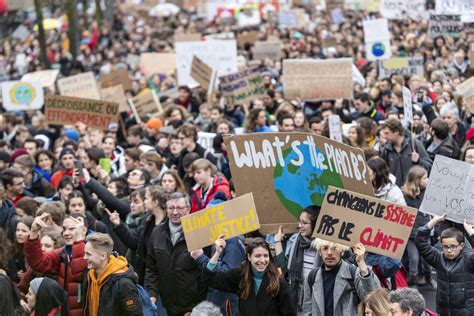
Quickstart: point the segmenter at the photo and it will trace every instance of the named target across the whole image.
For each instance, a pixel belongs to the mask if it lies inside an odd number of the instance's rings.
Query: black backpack
[[[351,279],[348,279],[349,285],[350,285],[350,289],[353,294],[355,298],[355,305],[358,306],[360,302],[360,299],[357,293],[355,286],[355,275],[358,267],[352,264],[349,264],[349,268],[351,275]],[[312,295],[312,289],[315,282],[315,279],[318,272],[320,268],[315,268],[309,273],[308,278],[308,282],[310,289]]]

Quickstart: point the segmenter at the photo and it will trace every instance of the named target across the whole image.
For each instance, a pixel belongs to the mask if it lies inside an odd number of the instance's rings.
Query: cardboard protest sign
[[[403,95],[404,115],[404,120],[409,123],[413,124],[413,114],[412,99],[411,92],[407,87],[403,87]]]
[[[285,226],[285,232],[296,230],[295,221],[303,208],[312,205],[321,205],[326,191],[329,185],[360,192],[369,195],[373,195],[373,189],[369,177],[363,151],[359,149],[314,134],[298,132],[290,133],[262,133],[242,135],[235,135],[224,137],[235,187],[239,196],[253,191],[256,206],[259,212],[260,223],[264,232],[277,232],[279,225]]]
[[[81,98],[97,100],[101,99],[100,93],[95,80],[92,72],[87,72],[60,79],[57,82],[60,95]]]
[[[469,54],[468,52],[470,63],[470,68],[473,69],[474,67],[474,43],[470,42],[472,43],[469,43]]]
[[[142,93],[131,99],[129,99],[129,104],[133,111],[138,122],[141,122],[141,118],[150,115],[161,113],[163,110],[161,105],[153,90],[149,90],[148,92]]]
[[[259,34],[257,31],[245,31],[245,32],[237,34],[237,43],[239,47],[243,49],[244,48],[246,44],[248,44],[252,45],[258,40]]]
[[[188,251],[196,250],[213,244],[220,235],[225,234],[225,239],[227,239],[257,230],[260,226],[252,193],[249,193],[228,201],[207,208],[181,218],[181,222],[187,246]]]
[[[329,128],[330,139],[331,139],[338,142],[342,142],[342,138],[341,121],[339,115],[330,115],[328,120]]]
[[[129,109],[125,96],[125,93],[123,88],[121,84],[101,89],[101,93],[102,99],[103,101],[114,102],[118,104],[119,104],[119,112],[127,112]]]
[[[358,193],[330,186],[327,190],[315,228],[313,236],[345,245],[352,246],[360,242],[366,247],[368,251],[401,260],[416,217],[417,209],[397,204]]]
[[[431,38],[435,38],[441,36],[449,36],[455,38],[460,37],[460,33],[462,32],[464,27],[460,15],[439,15],[431,14],[428,26],[428,36]]]
[[[317,99],[327,99],[342,98],[351,99],[353,86],[352,79],[352,60],[348,58],[343,58],[339,59],[316,60],[312,59],[287,59],[283,61],[283,79],[285,98]]]
[[[234,74],[223,76],[219,78],[222,95],[226,97],[230,96],[234,97],[236,102],[245,102],[250,100],[261,96],[265,94],[266,89],[259,69],[257,67],[253,68],[250,68]]]
[[[174,36],[174,40],[175,42],[188,41],[200,41],[202,35],[199,33],[188,33],[186,34],[175,34]]]
[[[58,75],[59,74],[59,70],[54,69],[52,70],[44,70],[31,73],[28,73],[23,76],[21,80],[27,82],[38,82],[45,88],[54,86],[55,83]]]
[[[140,70],[148,76],[156,74],[166,74],[164,75],[174,74],[176,67],[176,55],[173,53],[158,53],[152,52],[154,53],[142,53],[140,56]]]
[[[255,43],[255,52],[254,59],[261,60],[266,58],[270,59],[274,61],[280,61],[282,57],[282,49],[283,45],[281,41],[259,41]]]
[[[88,99],[84,99],[72,97],[56,96],[47,96],[45,99],[45,112],[46,120],[49,124],[68,125],[74,125],[78,122],[82,122],[89,127],[100,129],[107,129],[112,120],[116,120],[119,112],[119,106],[117,103]]]
[[[378,77],[379,79],[388,78],[393,74],[400,74],[406,76],[411,76],[415,75],[420,76],[424,76],[424,64],[423,57],[399,57],[395,58],[392,58],[378,62],[378,66],[379,73]]]
[[[12,38],[20,40],[22,42],[26,40],[26,39],[30,34],[30,33],[27,27],[23,25],[19,25],[11,35]]]
[[[208,90],[212,80],[213,73],[213,69],[196,56],[194,56],[193,59],[191,69],[191,77],[197,82],[198,82],[201,87],[207,91]]]
[[[473,112],[474,114],[474,77],[472,77],[467,80],[466,80],[457,86],[456,85],[456,90],[463,96],[472,114]]]
[[[439,215],[446,213],[448,219],[458,223],[463,223],[465,217],[470,224],[474,224],[474,165],[436,154],[430,174],[428,185],[425,191],[424,198],[420,207],[420,211],[428,214]]]
[[[122,85],[123,89],[126,90],[131,90],[132,88],[132,83],[128,75],[128,73],[127,69],[123,68],[118,68],[120,69],[115,69],[110,72],[111,73],[105,74],[101,74],[100,78],[101,82],[101,87],[103,88],[107,88],[113,86],[120,85],[118,84]]]
[[[195,87],[199,84],[191,78],[191,73],[192,61],[195,55],[198,57],[215,71],[216,71],[218,76],[230,74],[238,71],[237,64],[237,47],[236,40],[209,40],[211,41],[188,42],[179,42],[175,43],[177,67],[178,85],[187,85],[191,87]]]
[[[2,98],[3,108],[7,111],[14,111],[37,110],[43,107],[44,99],[43,88],[39,82],[8,81],[1,83],[2,89]]]
[[[390,58],[392,54],[391,49],[390,39],[390,35],[388,27],[388,19],[376,19],[374,20],[364,20],[363,24],[365,47],[367,58],[368,60],[373,61]]]
[[[474,15],[474,7],[471,0],[458,0],[454,1],[450,0],[436,0],[436,13],[443,14],[466,15]]]

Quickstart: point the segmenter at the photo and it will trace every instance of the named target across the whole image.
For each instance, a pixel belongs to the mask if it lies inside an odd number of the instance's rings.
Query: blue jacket
[[[245,259],[245,252],[243,242],[243,235],[238,237],[234,237],[226,240],[226,246],[221,254],[219,261],[214,271],[219,272],[223,272],[240,267],[240,263]],[[230,299],[232,306],[232,315],[238,315],[238,308],[239,304],[237,295],[221,291],[211,288],[208,289],[207,300],[219,306],[223,314],[226,315],[226,301]],[[207,265],[210,259],[204,254],[199,257],[196,260],[201,269],[207,269]],[[212,245],[212,254],[215,254],[215,247]]]

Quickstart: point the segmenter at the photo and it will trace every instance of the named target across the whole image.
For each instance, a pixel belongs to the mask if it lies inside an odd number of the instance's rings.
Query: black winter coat
[[[455,159],[458,159],[460,155],[460,150],[458,145],[454,140],[451,135],[447,135],[449,136],[441,142],[438,147],[437,146],[434,150],[430,150],[430,146],[433,140],[433,138],[427,145],[427,151],[431,159],[434,161],[436,155],[439,155]]]
[[[150,297],[157,297],[158,292],[160,294],[165,308],[169,315],[182,315],[192,310],[192,308],[205,299],[207,292],[207,288],[201,280],[201,270],[196,262],[190,255],[183,235],[179,237],[173,247],[170,236],[169,219],[154,228],[149,243],[146,265],[145,287],[150,295]]]
[[[116,316],[141,316],[143,315],[141,303],[136,286],[137,278],[132,266],[129,265],[127,271],[120,273],[110,275],[101,288],[99,301],[98,316],[107,316],[111,315]],[[85,299],[83,301],[85,302],[84,311],[84,315],[89,315],[87,300],[88,298],[87,293],[89,278],[85,277],[82,294]]]
[[[429,222],[431,216],[422,212],[418,211],[409,237],[410,239],[414,239],[417,233],[419,228],[425,225]],[[404,193],[404,196],[407,206],[412,207],[418,209],[420,208],[422,201],[424,197],[425,190],[424,188],[416,198],[412,198],[408,196],[408,195]]]
[[[296,315],[296,311],[285,280],[280,277],[280,289],[278,293],[275,297],[267,293],[266,289],[269,283],[267,274],[265,274],[256,296],[253,284],[248,299],[239,299],[239,311],[242,316],[248,315],[253,316]],[[240,283],[242,276],[241,267],[224,272],[214,272],[204,268],[202,271],[203,279],[208,286],[223,291],[231,292],[239,295],[241,294]]]
[[[436,297],[437,311],[440,315],[465,316],[470,316],[474,315],[474,253],[470,252],[462,252],[454,260],[450,260],[445,257],[443,253],[432,247],[429,241],[430,230],[426,226],[419,229],[415,241],[421,256],[432,266],[436,269],[437,275],[437,292]],[[472,241],[474,235],[469,237]]]

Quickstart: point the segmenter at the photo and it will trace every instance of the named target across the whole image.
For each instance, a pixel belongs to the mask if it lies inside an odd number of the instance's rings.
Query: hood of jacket
[[[4,226],[8,218],[14,214],[15,214],[15,207],[12,201],[8,199],[5,198],[1,206],[0,215],[0,226]]]

